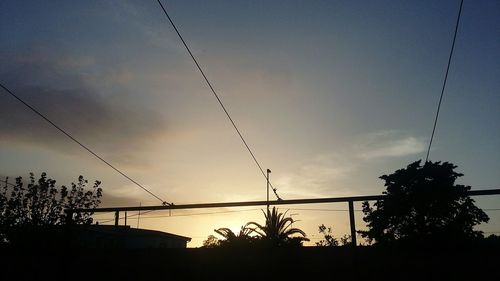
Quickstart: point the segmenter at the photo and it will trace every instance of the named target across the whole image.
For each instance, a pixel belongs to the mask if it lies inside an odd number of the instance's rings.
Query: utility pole
[[[267,183],[267,211],[269,211],[269,185],[270,187],[269,175],[271,172],[271,170],[269,169],[267,169],[267,173],[266,177]]]

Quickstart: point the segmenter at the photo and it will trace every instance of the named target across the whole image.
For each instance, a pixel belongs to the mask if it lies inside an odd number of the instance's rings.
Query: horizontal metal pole
[[[340,197],[327,198],[305,199],[297,199],[273,201],[250,201],[236,202],[214,203],[188,204],[176,205],[147,206],[125,207],[110,207],[90,209],[78,209],[68,210],[66,211],[75,213],[80,212],[92,212],[96,213],[101,212],[124,211],[136,211],[159,210],[189,209],[206,208],[240,207],[245,206],[252,206],[277,205],[306,204],[329,203],[364,201],[371,201],[383,199],[386,195],[372,195],[368,196]],[[489,190],[479,190],[469,191],[468,195],[472,196],[483,195],[496,195],[500,194],[500,189],[491,189]]]
[[[500,189],[488,189],[486,190],[472,190],[467,192],[467,195],[471,196],[484,195],[499,195],[500,193]]]

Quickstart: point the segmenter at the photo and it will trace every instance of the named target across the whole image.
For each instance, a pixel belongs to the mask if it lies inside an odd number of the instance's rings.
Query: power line
[[[336,212],[347,212],[350,210],[346,209],[330,209],[312,208],[291,208],[288,210],[301,211],[319,211]],[[359,212],[363,211],[361,210],[355,210],[353,211]]]
[[[233,210],[213,212],[196,213],[186,214],[168,215],[148,216],[142,216],[143,214],[151,212],[152,211],[141,213],[141,219],[153,219],[158,218],[179,217],[192,216],[207,215],[220,214],[231,213],[246,212],[251,211],[262,210],[259,208],[253,208],[255,209],[237,210]],[[110,222],[115,220],[113,219],[106,219],[108,220],[102,219],[94,219],[97,221],[104,220],[100,222],[105,223]],[[138,216],[138,214],[134,214],[134,215],[127,216],[127,218],[132,218]],[[119,218],[119,220],[123,220],[125,218]]]
[[[435,118],[433,126],[432,134],[430,139],[425,162],[429,161],[428,160],[431,147],[436,127],[439,115],[442,100],[446,86],[449,70],[453,53],[457,35],[462,9],[463,4],[463,0],[461,0],[460,6],[459,10],[455,27],[454,35],[452,44],[449,56],[445,75],[441,92],[439,101]]]
[[[16,185],[7,181],[8,180],[0,180],[0,182],[4,183],[11,186],[15,187]]]
[[[205,215],[222,214],[231,213],[235,213],[244,212],[261,210],[262,209],[255,208],[253,209],[240,210],[226,211],[211,212],[197,213],[186,214],[168,215],[149,216],[141,217],[142,218],[156,218],[175,217],[194,216]]]
[[[102,213],[92,214],[92,216],[102,216],[107,215],[111,213],[115,213],[111,211],[109,212]]]
[[[131,215],[126,217],[128,218],[132,218],[145,214],[150,213],[156,211],[154,210],[151,210],[147,211],[141,213],[140,211],[138,214]],[[107,219],[101,218],[103,219],[95,218],[94,217],[94,221],[101,221],[101,223],[105,223],[110,222],[115,220],[115,218],[111,219]],[[119,218],[119,220],[123,220],[125,218],[121,217],[123,218]],[[111,212],[106,212],[109,213]],[[94,215],[96,214],[91,214]],[[105,221],[102,221],[103,220]]]
[[[196,213],[186,214],[169,215],[147,216],[142,216],[142,215],[153,212],[154,210],[147,211],[140,214],[142,219],[154,219],[159,218],[180,217],[184,217],[204,215],[222,214],[229,213],[233,213],[263,210],[259,208],[252,208],[254,209],[237,210],[233,210],[213,212]],[[307,211],[317,211],[340,212],[346,212],[349,210],[343,209],[332,209],[310,208],[289,208],[286,210]],[[101,223],[106,223],[114,221],[116,219],[94,218],[94,221],[97,221]],[[500,211],[500,209],[482,209],[485,211]],[[139,214],[134,214],[132,215],[126,217],[128,218],[133,218],[139,216]],[[353,210],[357,212],[362,212],[362,210]],[[124,220],[124,217],[118,219],[120,220]],[[106,212],[109,213],[111,212]],[[484,232],[487,233],[489,232]]]
[[[171,205],[171,203],[168,203],[164,200],[163,200],[158,196],[153,193],[133,179],[120,170],[104,159],[96,153],[76,139],[63,129],[57,125],[36,109],[16,95],[6,87],[0,83],[0,87],[4,89],[8,93],[27,107],[46,121],[65,135],[79,145],[84,149],[100,160],[108,166],[136,185],[154,197],[159,200],[165,205]]]
[[[213,87],[211,83],[202,69],[196,58],[191,51],[186,42],[182,36],[160,0],[157,0],[158,3],[177,34],[189,54],[194,62],[197,68],[203,77],[208,86],[220,105],[224,112],[234,128],[248,151],[261,172],[266,179],[266,174],[247,143],[242,134],[238,128],[224,105],[219,96]],[[270,184],[273,191],[278,200],[282,200],[277,193],[277,189]]]

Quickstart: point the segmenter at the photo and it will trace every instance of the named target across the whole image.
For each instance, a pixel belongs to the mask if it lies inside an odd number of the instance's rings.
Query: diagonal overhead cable
[[[23,104],[54,127],[65,135],[84,149],[90,153],[108,166],[139,187],[148,193],[152,196],[159,200],[165,205],[171,205],[171,204],[162,199],[158,196],[153,193],[145,187],[130,177],[110,163],[93,151],[88,147],[83,144],[63,129],[57,125],[36,109],[16,95],[6,87],[0,83],[0,87],[4,89],[4,91],[12,96]]]
[[[439,101],[433,126],[431,137],[430,139],[425,162],[427,162],[429,157],[429,155],[433,140],[437,123],[439,115],[441,105],[444,93],[446,86],[448,75],[452,58],[455,44],[461,15],[463,3],[463,0],[461,0],[460,6],[456,22],[455,28],[454,35],[451,48],[449,55],[447,66],[443,83],[442,87]]]
[[[196,58],[191,51],[186,42],[180,33],[178,29],[172,20],[161,1],[157,0],[158,3],[183,44],[189,54],[194,62],[197,68],[203,77],[208,86],[220,105],[226,115],[239,136],[241,140],[250,154],[256,164],[264,177],[267,178],[266,174],[252,151],[238,128],[224,105],[221,100],[219,96],[213,87],[211,83],[200,66]],[[282,200],[277,193],[277,189],[270,184],[274,193],[278,200]]]

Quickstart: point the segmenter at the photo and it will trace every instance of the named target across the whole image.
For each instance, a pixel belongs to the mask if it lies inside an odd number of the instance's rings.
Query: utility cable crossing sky
[[[242,141],[248,151],[261,172],[264,177],[267,181],[267,177],[262,167],[258,161],[238,128],[224,105],[216,91],[214,89],[211,83],[200,66],[196,58],[191,51],[186,42],[182,36],[160,0],[157,1],[163,11],[165,15],[177,34],[196,66],[199,71],[223,110]],[[278,200],[282,200],[277,193],[277,189],[269,182],[270,185],[274,193]]]
[[[201,23],[197,22],[199,16],[188,9],[167,10],[170,6],[164,6],[161,0],[157,0],[159,7],[154,3],[147,3],[141,6],[134,7],[134,10],[137,10],[137,17],[134,21],[141,24],[127,25],[128,21],[126,17],[110,20],[111,23],[117,22],[117,25],[111,28],[106,32],[111,32],[114,28],[121,28],[120,36],[114,37],[109,36],[109,33],[102,33],[106,35],[100,38],[93,32],[88,32],[88,38],[74,37],[75,28],[79,28],[81,24],[70,25],[66,28],[67,30],[61,30],[57,28],[59,22],[53,21],[52,16],[47,15],[45,20],[47,23],[53,25],[52,29],[47,29],[42,35],[36,35],[31,24],[6,26],[4,31],[6,33],[7,39],[12,37],[12,43],[9,43],[5,47],[7,50],[6,55],[2,57],[2,66],[5,66],[6,73],[11,73],[2,79],[7,79],[1,83],[9,83],[1,85],[2,91],[10,94],[45,120],[94,156],[148,193],[163,203],[166,202],[100,156],[100,154],[96,153],[78,140],[76,135],[74,137],[65,131],[64,125],[57,122],[63,119],[53,117],[50,115],[53,120],[50,120],[44,116],[43,106],[34,102],[36,100],[29,97],[30,92],[20,94],[16,97],[18,89],[23,89],[23,87],[15,84],[18,83],[30,83],[31,81],[11,81],[11,78],[8,77],[33,77],[44,83],[51,83],[50,78],[55,78],[53,81],[66,81],[73,83],[73,81],[66,77],[66,75],[59,75],[64,72],[59,70],[70,70],[71,72],[76,72],[71,75],[79,78],[80,74],[84,73],[93,73],[92,75],[97,75],[101,73],[95,70],[104,67],[104,64],[101,64],[103,57],[108,57],[111,52],[117,56],[112,58],[109,67],[106,65],[104,70],[101,70],[106,73],[109,72],[109,76],[98,75],[101,77],[95,79],[86,80],[88,78],[82,78],[82,85],[75,85],[76,90],[87,91],[87,85],[85,85],[89,81],[92,81],[87,84],[93,84],[93,83],[110,83],[112,86],[109,91],[122,92],[117,90],[120,88],[131,92],[132,98],[136,91],[134,88],[135,79],[130,79],[135,77],[135,70],[127,71],[133,67],[127,64],[122,65],[124,59],[137,53],[140,54],[140,49],[137,49],[133,43],[118,41],[123,40],[135,40],[131,38],[131,30],[136,30],[132,28],[137,28],[136,31],[142,31],[142,35],[153,43],[151,45],[140,43],[140,47],[145,49],[142,55],[148,59],[140,59],[143,64],[141,66],[142,73],[154,70],[156,74],[157,70],[164,67],[164,41],[156,41],[159,33],[157,32],[150,33],[150,29],[154,28],[148,24],[144,25],[144,22],[151,18],[152,14],[158,13],[154,18],[160,19],[164,16],[170,23],[164,22],[163,24],[172,25],[172,27],[164,26],[160,23],[153,27],[159,30],[162,28],[172,29],[173,28],[179,37],[199,72],[210,89],[222,109],[234,128],[253,160],[265,178],[265,165],[261,165],[244,135],[244,129],[238,127],[236,122],[239,118],[232,116],[222,101],[223,97],[214,89],[217,85],[212,86],[212,83],[207,76],[208,74],[203,70],[203,62],[198,62],[198,59],[202,59],[202,57],[196,58],[189,47],[189,38],[186,38],[188,42],[185,41],[176,25],[174,24],[174,21],[168,13],[172,13],[172,16],[179,14],[179,18],[185,18],[190,23],[196,24],[196,26],[201,26],[208,19],[203,19]],[[326,131],[324,136],[327,138],[319,137],[315,140],[319,145],[313,149],[304,149],[296,154],[297,160],[292,168],[292,163],[290,167],[285,166],[287,163],[277,164],[284,167],[281,167],[296,177],[290,177],[290,182],[284,181],[285,185],[294,185],[297,186],[297,189],[301,189],[298,186],[303,183],[309,183],[309,178],[324,178],[324,181],[318,181],[318,189],[323,188],[324,182],[335,186],[338,182],[343,183],[343,179],[335,175],[335,177],[328,174],[322,174],[319,171],[314,170],[314,173],[301,175],[301,166],[308,167],[315,167],[319,165],[335,167],[340,162],[336,158],[328,156],[328,159],[325,160],[326,165],[322,159],[316,159],[317,155],[324,155],[333,150],[331,145],[327,143],[328,138],[335,134],[342,135],[342,138],[336,144],[341,144],[342,141],[350,139],[354,133],[347,132],[341,130],[345,127],[351,128],[352,126],[348,118],[350,115],[338,110],[332,110],[336,115],[329,115],[334,113],[323,111],[325,108],[332,108],[343,105],[350,105],[350,102],[354,102],[358,98],[362,97],[364,91],[368,86],[357,87],[353,81],[342,82],[345,80],[340,77],[336,81],[330,81],[327,77],[318,77],[322,75],[315,75],[314,78],[319,80],[310,83],[308,74],[311,73],[299,67],[292,67],[296,65],[299,66],[302,65],[304,61],[310,61],[311,57],[308,56],[300,56],[298,58],[292,54],[309,54],[307,51],[312,50],[301,45],[300,48],[294,49],[289,54],[283,54],[283,61],[291,61],[290,64],[279,65],[279,60],[277,64],[280,66],[277,69],[268,66],[265,58],[264,61],[266,64],[260,65],[260,61],[254,70],[252,65],[243,67],[242,77],[254,77],[247,74],[255,72],[257,70],[265,76],[267,72],[264,71],[272,71],[273,73],[280,73],[276,78],[269,80],[269,83],[263,83],[262,90],[260,85],[259,88],[252,89],[251,87],[245,87],[249,92],[257,92],[257,89],[259,89],[261,92],[270,92],[276,89],[282,90],[284,93],[288,88],[296,84],[291,84],[289,82],[290,77],[305,77],[297,81],[297,86],[301,86],[297,89],[297,98],[289,102],[292,106],[283,109],[289,116],[292,116],[297,119],[293,119],[293,121],[300,120],[301,122],[297,128],[301,127],[302,130],[305,127],[303,123],[316,125],[311,130],[321,130],[321,132]],[[406,51],[400,53],[395,52],[401,50],[406,46],[402,45],[400,47],[393,49],[394,53],[391,51],[390,53],[396,55],[394,58],[402,68],[408,66],[408,72],[402,72],[399,80],[408,76],[412,80],[414,76],[409,74],[416,74],[412,69],[417,69],[419,72],[422,67],[436,70],[439,73],[439,69],[444,70],[444,61],[439,63],[439,56],[441,59],[445,59],[439,52],[436,55],[434,52],[429,54],[435,57],[428,56],[429,52],[426,51],[428,47],[437,48],[445,51],[447,55],[449,50],[448,63],[444,77],[439,78],[439,75],[433,75],[427,79],[432,79],[432,83],[425,83],[432,86],[438,84],[442,87],[438,105],[437,103],[437,112],[434,111],[435,115],[432,133],[429,139],[426,160],[429,160],[430,151],[433,143],[434,136],[436,132],[437,122],[439,118],[440,108],[444,97],[444,93],[447,85],[449,91],[451,90],[459,94],[462,94],[465,98],[467,93],[470,95],[468,88],[462,86],[467,86],[466,82],[464,84],[446,85],[449,72],[451,67],[451,60],[459,59],[455,55],[455,58],[452,57],[458,32],[463,3],[463,0],[460,1],[460,9],[458,10],[458,17],[456,8],[458,8],[458,2],[456,2],[456,7],[451,9],[448,7],[448,4],[441,4],[441,7],[435,11],[428,11],[428,3],[416,5],[416,7],[423,10],[410,9],[413,14],[425,12],[427,17],[418,20],[412,17],[398,16],[391,17],[391,20],[381,24],[376,30],[384,30],[386,23],[402,21],[405,22],[405,29],[398,29],[390,32],[401,32],[401,34],[398,33],[388,33],[384,35],[389,38],[397,39],[400,43],[409,42],[410,39],[415,37],[414,33],[407,32],[411,27],[418,31],[422,31],[421,35],[434,30],[430,30],[430,28],[440,27],[439,31],[429,35],[427,37],[430,40],[423,42],[424,45],[416,47],[415,50],[423,50],[421,54],[430,58],[421,63],[417,61],[400,61],[400,56],[402,59]],[[410,136],[407,138],[402,133],[406,124],[407,127],[408,123],[407,121],[390,122],[389,124],[386,119],[387,114],[380,114],[381,121],[374,122],[379,118],[373,118],[373,122],[360,122],[368,115],[363,115],[356,121],[359,127],[357,127],[355,132],[363,132],[362,137],[371,135],[377,136],[373,142],[378,145],[364,144],[361,145],[363,148],[359,155],[369,155],[361,159],[355,153],[351,153],[348,149],[346,152],[340,152],[340,156],[337,158],[341,159],[345,156],[347,164],[353,163],[360,163],[360,168],[356,167],[349,171],[350,174],[358,171],[355,170],[362,168],[362,165],[370,166],[372,159],[382,159],[383,156],[385,161],[394,163],[399,160],[397,157],[404,157],[424,152],[427,145],[420,143],[420,132],[431,129],[428,127],[425,129],[425,124],[415,124],[407,134]],[[495,87],[495,64],[491,62],[496,61],[488,58],[496,58],[496,52],[494,52],[495,41],[491,39],[491,30],[488,27],[495,26],[488,21],[483,22],[473,18],[469,19],[469,16],[474,16],[474,14],[467,13],[467,19],[470,20],[467,22],[467,29],[461,29],[461,38],[465,39],[460,41],[460,48],[470,48],[470,50],[477,50],[478,43],[486,51],[490,51],[487,57],[486,55],[477,54],[476,58],[477,64],[473,64],[464,62],[464,66],[457,70],[459,74],[461,70],[463,73],[461,74],[464,77],[474,76],[471,81],[482,78],[478,76],[481,75],[473,67],[483,67],[485,62],[490,62],[492,70],[487,71],[494,74],[484,78],[488,82],[488,78],[490,83],[484,87],[485,99],[492,97],[493,102],[486,103],[480,100],[474,103],[477,105],[478,113],[484,113],[485,115],[481,115],[482,120],[493,120],[498,114],[495,109],[496,96],[490,94],[493,92]],[[290,42],[297,42],[293,40],[299,40],[294,37],[292,31],[289,35],[287,32],[277,37],[275,35],[277,31],[281,30],[280,28],[285,28],[288,31],[295,29],[290,28],[296,22],[294,21],[294,13],[300,14],[303,7],[297,7],[283,13],[284,19],[290,20],[286,25],[279,25],[274,29],[274,16],[275,13],[263,14],[259,7],[255,7],[255,11],[252,11],[255,15],[249,12],[248,23],[255,23],[256,15],[261,15],[266,20],[265,25],[258,26],[248,31],[252,33],[235,32],[234,42],[245,43],[241,48],[248,48],[245,52],[252,55],[250,56],[253,60],[255,55],[264,57],[270,49],[259,50],[257,47],[260,46],[261,37],[260,36],[263,30],[261,27],[270,27],[272,23],[273,29],[264,29],[269,34],[265,36],[272,36],[271,39],[276,40],[271,42],[279,43],[283,42],[281,39],[291,40]],[[334,66],[335,69],[346,69],[346,67],[352,63],[352,57],[355,57],[360,54],[343,49],[343,47],[340,46],[332,51],[339,55],[323,64],[315,64],[310,67],[319,73]],[[303,97],[306,97],[306,94],[302,93],[302,89],[310,89],[315,93],[318,92],[314,97],[317,102],[318,110],[328,115],[314,116],[305,120],[301,120],[305,118],[299,118],[298,114],[296,117],[293,114],[296,114],[298,110],[304,110],[316,109],[313,105],[307,107],[302,107],[301,102]],[[74,52],[68,52],[68,55],[60,52],[60,50],[54,51],[54,54],[49,52],[47,54],[43,51],[43,44],[49,44],[50,47],[54,38],[62,38],[69,42],[73,42],[75,50]],[[429,86],[420,84],[425,84],[421,80],[415,88],[409,89],[408,98],[415,98],[416,100],[423,103],[425,107],[425,103],[428,103],[429,96],[432,96],[432,89]],[[102,40],[102,41],[124,46],[134,46],[120,53],[114,52],[114,50],[102,47],[108,44],[97,44],[95,50],[87,48],[87,42],[94,42],[95,40]],[[336,37],[329,38],[328,40],[325,40],[325,46],[338,46],[340,43],[344,43],[345,46],[348,46],[365,41],[348,40],[350,37],[341,37],[340,39]],[[24,133],[19,125],[15,123],[20,121],[13,120],[13,126],[17,131],[11,132],[13,141],[18,139],[25,141],[27,144],[40,141],[35,138],[29,139],[22,135]],[[213,35],[225,36],[224,32],[234,32],[236,27],[231,27],[230,30],[226,30],[223,27],[229,25],[234,18],[224,18],[227,22],[214,22],[217,33]],[[455,152],[461,151],[457,144],[443,149],[440,148],[440,151],[445,151],[445,154],[456,153],[459,164],[468,163],[465,161],[471,158]],[[91,105],[94,103],[103,104],[102,111],[106,113],[115,114],[116,112],[110,108],[113,108],[114,104],[107,104],[106,101],[98,100],[99,97],[84,97],[82,99],[88,99]],[[345,22],[339,19],[330,23],[331,17],[330,13],[325,13],[322,19],[327,20],[329,24],[324,26],[333,28],[338,26],[339,28],[345,24],[349,24],[353,20],[346,17]],[[472,124],[472,122],[469,125],[472,130],[475,132],[469,135],[476,135],[488,129],[488,132],[494,127],[491,126],[491,122],[484,122],[480,124]],[[365,31],[364,21],[358,26],[360,28],[350,31],[350,35],[352,32],[360,32],[360,38],[364,40],[370,40],[374,30]],[[345,116],[345,124],[337,126],[335,123],[335,128],[332,127],[331,130],[326,130],[324,125],[327,121],[335,120],[334,116]],[[380,61],[386,61],[386,53],[376,53],[385,46],[385,40],[380,40],[380,45],[373,45],[373,48],[367,50],[373,52],[371,54],[379,55]],[[312,29],[308,25],[307,28],[301,29],[302,34],[296,38],[301,38],[300,36],[311,36],[311,38],[325,39],[321,35],[322,33],[315,34],[310,32]],[[108,9],[96,9],[96,13],[92,15],[103,20],[109,19]],[[488,168],[494,166],[496,155],[490,153],[488,155],[491,159],[486,159],[491,162],[484,162],[488,172],[491,168]],[[68,5],[68,10],[75,13],[75,15],[80,15],[84,20],[88,15],[84,14],[81,11],[82,9],[73,9],[76,6]],[[170,85],[170,81],[161,78],[162,89],[176,89],[177,85]],[[297,130],[297,144],[289,142],[290,147],[298,148],[299,141],[303,141],[303,136],[307,135]],[[155,85],[154,88],[157,89],[155,82],[158,82],[160,78],[147,76],[149,80],[145,80],[144,85]],[[373,79],[369,84],[381,83],[380,77],[376,75],[378,71],[374,71],[370,73]],[[14,12],[16,9],[12,9],[12,12],[6,13],[6,17],[19,18],[23,14],[22,12]],[[442,21],[434,21],[429,19],[443,19],[442,11],[447,11],[447,20],[450,23],[443,26]],[[386,147],[391,148],[393,147],[400,148],[397,144],[400,143],[407,144],[408,147],[405,146],[398,153],[392,153],[393,149],[382,149]],[[442,37],[443,33],[453,35],[451,27],[456,22],[454,36],[452,42],[448,39]],[[397,106],[402,101],[398,99],[391,99],[387,96],[388,106]],[[350,8],[349,12],[354,15],[359,13],[359,5],[352,6],[346,5],[346,8]],[[391,63],[384,66],[386,68],[384,73],[390,73],[391,71],[395,71],[394,63]],[[222,51],[226,50],[224,48],[234,48],[234,45],[221,44],[215,47]],[[494,142],[490,141],[483,144],[491,151],[495,152]],[[167,71],[174,71],[176,75],[189,76],[180,68]],[[464,102],[464,98],[456,102],[456,108],[467,108]],[[22,151],[23,149],[16,147],[5,149],[8,153]],[[47,72],[55,72],[47,76],[40,76],[39,69],[45,70],[47,68]],[[156,115],[147,115],[144,119],[147,122],[158,117]],[[484,4],[484,12],[493,11],[490,4]],[[245,9],[253,7],[233,7],[238,8],[236,15],[247,10]],[[69,95],[79,98],[81,94],[78,91],[71,91]],[[447,120],[443,120],[442,116],[440,122],[446,122],[441,125],[447,128],[455,123],[446,123]],[[377,132],[377,130],[389,128],[388,129],[394,130],[394,133],[386,134],[385,131]],[[182,140],[172,143],[182,148],[186,145]],[[55,94],[51,96],[48,95],[41,98],[49,100],[50,97],[56,100],[60,98]],[[192,81],[202,77],[190,77],[187,84],[188,90]],[[473,56],[476,53],[471,51],[466,53],[469,60],[472,61]],[[102,126],[108,128],[115,125],[112,120]],[[289,122],[291,124],[292,120],[277,120],[276,127],[283,125],[277,122]],[[184,101],[186,97],[176,97],[172,99],[175,106],[177,99]],[[27,62],[19,58],[34,57],[34,61]],[[34,46],[34,50],[25,51],[23,46]],[[281,77],[281,70],[290,71],[290,74]],[[399,91],[397,85],[390,86],[390,89],[394,89],[393,94]],[[394,9],[402,9],[400,5],[387,5]],[[496,22],[497,20],[493,13],[490,13],[490,20]],[[189,34],[197,38],[196,32],[203,32],[203,30],[193,31]],[[346,75],[347,78],[353,76],[351,73],[342,71],[342,75]],[[124,105],[127,105],[136,101],[131,99],[123,102]],[[319,82],[328,84],[325,84],[319,88],[311,88],[311,85],[322,85]],[[426,92],[428,97],[421,97],[414,93],[423,93]],[[219,17],[218,13],[207,13],[207,16]],[[85,24],[92,24],[95,22],[102,24],[101,21],[85,21]],[[373,69],[379,69],[379,63],[374,63],[372,67]],[[279,198],[276,188],[271,187],[279,201]],[[116,86],[116,90],[114,84],[120,77],[120,86]],[[367,9],[366,13],[363,13],[364,16],[370,16],[370,9]],[[178,57],[180,54],[176,52],[167,55]],[[435,110],[435,107],[426,106],[429,111]],[[219,8],[210,6],[214,11],[221,11]],[[475,143],[472,137],[467,138],[470,143]],[[131,8],[129,6],[123,8],[124,13]],[[30,15],[26,15],[26,20],[30,24]],[[153,57],[152,54],[161,54],[161,57]],[[275,142],[283,142],[281,139],[270,140]],[[230,54],[226,56],[230,60],[234,54]],[[201,168],[205,163],[201,162],[197,163]],[[92,85],[94,88],[100,88],[99,84]],[[482,173],[487,174],[478,168],[478,174]],[[16,66],[23,64],[22,70],[16,70],[21,67]],[[48,91],[52,92],[52,87],[47,86]],[[211,177],[217,177],[216,173],[211,173]],[[247,23],[244,21],[240,22],[244,27]],[[13,34],[19,34],[19,41]],[[243,165],[252,165],[254,164],[243,162]],[[470,164],[473,167],[480,163],[472,163]],[[463,129],[458,126],[452,130]],[[330,7],[326,4],[325,7],[334,9],[335,7]],[[470,87],[475,87],[475,84],[470,83]],[[160,8],[163,10],[164,15],[161,15]],[[457,86],[455,89],[451,89],[450,86]],[[71,103],[69,102],[68,109],[71,109]],[[91,30],[96,28],[86,28],[85,30]],[[172,114],[173,118],[177,118],[176,114]],[[161,102],[164,97],[158,97]],[[201,143],[205,140],[195,140]],[[368,111],[372,109],[362,107]],[[207,134],[215,134],[214,132],[208,132]],[[363,178],[362,182],[369,182]],[[248,42],[256,45],[247,45]],[[120,62],[112,65],[111,62]],[[144,79],[139,75],[136,76],[141,79]],[[384,91],[380,90],[380,96]],[[30,94],[38,94],[36,91]],[[24,100],[32,104],[30,106]],[[146,104],[153,101],[145,101]],[[164,104],[158,102],[158,106]],[[283,135],[289,139],[289,135]],[[304,162],[300,162],[302,159],[306,159]],[[130,131],[135,132],[133,127]],[[319,24],[320,22],[314,22],[314,24]],[[7,89],[9,86],[13,91]],[[57,11],[58,14],[65,14]],[[49,41],[49,34],[52,36]],[[251,36],[245,39],[244,36]],[[82,56],[82,53],[89,57]],[[317,10],[319,12],[326,9]],[[202,10],[198,12],[206,13]],[[183,15],[183,11],[188,13]],[[23,22],[24,18],[18,22]],[[182,30],[182,25],[178,27]],[[296,136],[294,131],[292,136]],[[102,155],[108,157],[109,154]],[[210,162],[210,157],[206,157]],[[387,16],[391,15],[388,11]],[[42,64],[41,68],[37,65]],[[186,4],[180,4],[181,7]],[[231,85],[230,82],[224,82]],[[416,67],[414,64],[419,63]],[[250,41],[242,41],[249,39]],[[390,41],[388,46],[392,44]],[[450,51],[450,43],[452,43]],[[231,81],[235,79],[227,79]],[[331,94],[332,90],[335,94]],[[347,166],[342,163],[342,166]],[[12,7],[15,8],[17,4]],[[16,10],[23,11],[23,9]],[[400,13],[393,13],[395,15]],[[91,43],[93,47],[95,44]],[[237,53],[238,56],[242,54]],[[33,108],[32,105],[38,109]],[[377,137],[381,135],[384,137]],[[160,149],[156,148],[150,150]],[[480,40],[483,38],[485,41]],[[412,47],[410,44],[407,46]],[[37,9],[33,9],[35,12]],[[423,24],[428,22],[429,24]],[[239,45],[235,45],[240,48]],[[155,59],[149,59],[150,57]],[[469,70],[469,72],[463,72]],[[106,88],[104,91],[108,91]],[[252,122],[258,122],[254,120]],[[116,136],[118,139],[120,136]],[[445,137],[445,135],[439,137]],[[406,142],[408,138],[409,142]],[[350,86],[354,87],[351,89]],[[198,126],[198,124],[193,125]],[[353,144],[354,147],[356,143]],[[200,184],[205,184],[202,182]],[[53,71],[50,68],[53,68]]]
[[[427,162],[429,157],[429,155],[433,140],[438,119],[443,96],[446,86],[449,71],[452,58],[456,40],[459,25],[460,21],[463,3],[463,0],[461,0],[460,6],[459,10],[455,27],[454,35],[450,52],[447,65],[446,71],[440,96],[439,102],[437,108],[436,114],[433,126],[432,132],[427,151],[425,162]]]
[[[101,161],[134,184],[139,187],[158,200],[164,205],[173,205],[173,203],[169,203],[164,200],[136,181],[92,150],[74,137],[69,133],[56,124],[35,108],[22,99],[5,86],[0,83],[0,87],[6,92],[23,104],[36,114],[42,118],[74,142]],[[175,30],[200,72],[228,118],[258,167],[265,179],[266,175],[262,167],[258,161],[238,128],[233,120],[210,82],[194,56],[164,7],[160,1],[158,2],[163,11]],[[269,183],[274,193],[278,200],[282,200],[277,193],[277,189]]]
[[[52,121],[39,111],[26,102],[2,84],[0,82],[0,87],[7,93],[19,101],[39,116],[69,138],[91,154],[97,158],[108,166],[139,187],[148,193],[152,196],[161,201],[163,205],[171,205],[171,203],[168,203],[164,200],[130,177],[100,156],[95,152],[85,145]]]

